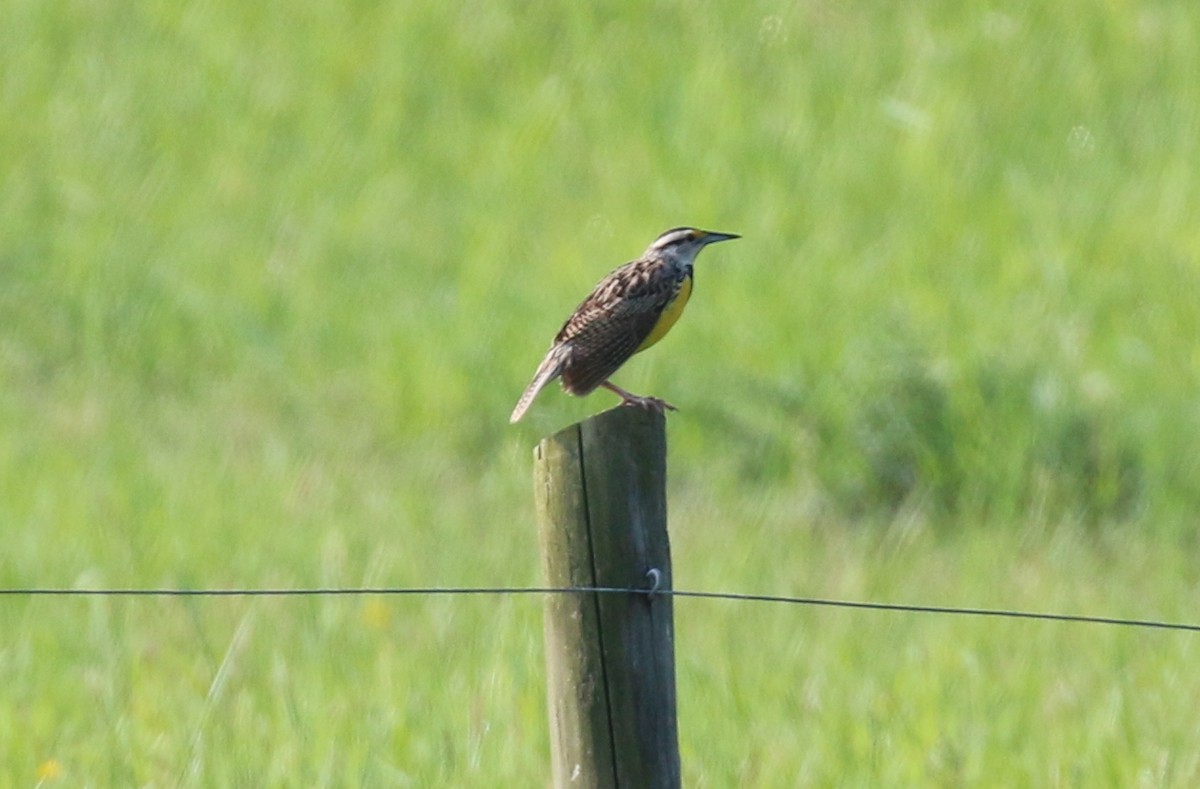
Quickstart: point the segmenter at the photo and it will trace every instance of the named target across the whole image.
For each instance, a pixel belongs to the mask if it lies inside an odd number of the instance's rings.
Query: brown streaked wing
[[[633,354],[652,330],[661,312],[660,308],[617,319],[610,317],[596,320],[584,328],[571,340],[572,352],[561,377],[563,388],[571,394],[582,395],[589,393],[616,372]]]
[[[621,267],[601,281],[563,326],[555,342],[570,342],[573,350],[562,374],[562,383],[565,390],[576,395],[586,394],[596,388],[629,359],[653,329],[676,287],[675,278],[661,265],[649,265],[640,260]]]

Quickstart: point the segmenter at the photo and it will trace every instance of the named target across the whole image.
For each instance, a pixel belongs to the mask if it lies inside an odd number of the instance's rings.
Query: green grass
[[[694,301],[669,339],[619,374],[621,384],[672,400],[670,494],[677,583],[686,588],[1196,620],[1195,513],[1200,510],[1200,268],[1200,82],[1200,10],[1189,2],[676,4],[199,3],[14,0],[0,32],[0,587],[520,585],[538,582],[528,452],[539,436],[613,403],[605,393],[580,401],[547,391],[518,428],[506,416],[560,322],[592,283],[667,227],[687,223],[744,235],[701,256]],[[0,598],[0,785],[185,786],[532,786],[548,775],[539,601],[532,599],[98,599]],[[681,749],[687,786],[1194,786],[1200,779],[1195,636],[1078,625],[920,616],[688,600],[677,603]]]

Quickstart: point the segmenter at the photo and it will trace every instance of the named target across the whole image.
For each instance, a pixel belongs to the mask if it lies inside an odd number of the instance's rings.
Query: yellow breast
[[[664,337],[681,316],[692,291],[693,280],[690,271],[673,298],[664,308],[657,322],[651,332],[635,351],[639,352],[652,346]]]

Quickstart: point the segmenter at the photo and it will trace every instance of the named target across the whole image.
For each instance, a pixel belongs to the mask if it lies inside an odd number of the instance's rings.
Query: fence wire
[[[748,593],[617,587],[361,587],[188,589],[170,588],[66,588],[29,587],[0,589],[0,597],[298,597],[413,596],[499,596],[589,594],[655,596],[823,607],[905,613],[1034,620],[1195,632],[1200,632],[1200,624],[1149,619],[1004,609],[909,604]]]

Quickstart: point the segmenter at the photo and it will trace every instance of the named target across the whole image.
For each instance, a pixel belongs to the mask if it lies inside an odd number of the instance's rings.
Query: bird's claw
[[[659,398],[647,396],[626,396],[621,404],[624,406],[631,406],[640,407],[654,412],[659,414],[663,414],[667,411],[677,411],[678,409],[673,405]]]

